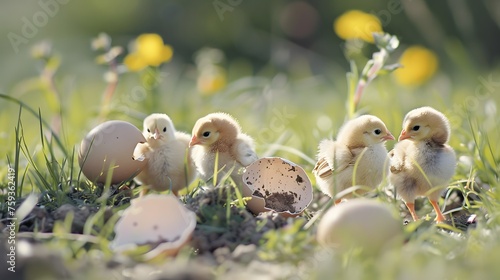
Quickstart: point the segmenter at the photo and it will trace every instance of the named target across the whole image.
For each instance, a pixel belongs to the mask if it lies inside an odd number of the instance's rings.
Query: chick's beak
[[[153,137],[155,140],[156,140],[160,138],[160,134],[158,129],[157,128],[154,130]]]
[[[411,136],[408,134],[407,134],[406,130],[402,130],[402,131],[399,137],[399,141],[410,138]]]
[[[391,140],[395,140],[394,136],[389,132],[386,133],[388,134],[384,136],[381,138],[385,141]]]
[[[190,144],[189,142],[189,147],[192,147],[193,146],[201,143],[197,137],[195,136],[194,135],[191,139]]]

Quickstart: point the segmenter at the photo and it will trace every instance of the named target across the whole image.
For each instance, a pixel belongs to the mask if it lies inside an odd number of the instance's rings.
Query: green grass
[[[113,236],[113,228],[122,210],[128,207],[130,196],[136,195],[138,191],[117,191],[118,186],[97,186],[81,175],[76,157],[80,141],[92,127],[106,119],[123,119],[140,127],[143,116],[158,110],[170,115],[178,130],[190,131],[195,121],[210,112],[223,111],[230,113],[239,120],[245,132],[255,137],[258,155],[281,156],[302,165],[314,183],[312,172],[317,145],[321,139],[334,136],[348,115],[365,112],[379,116],[395,136],[399,133],[403,117],[408,110],[428,104],[444,112],[453,120],[451,144],[460,160],[449,188],[465,196],[464,204],[457,208],[477,215],[477,227],[466,232],[452,226],[438,225],[425,220],[405,226],[406,244],[384,252],[376,257],[367,256],[357,250],[341,253],[319,246],[314,239],[321,210],[330,206],[315,189],[315,200],[303,217],[286,219],[287,226],[267,231],[260,239],[251,260],[224,260],[219,263],[203,262],[204,257],[187,246],[176,259],[168,258],[145,264],[148,269],[171,271],[172,266],[187,267],[191,264],[209,268],[210,273],[219,277],[234,270],[251,270],[262,262],[261,269],[272,275],[280,275],[282,279],[338,278],[345,279],[488,279],[500,277],[500,131],[500,119],[496,109],[500,99],[497,89],[486,98],[473,95],[479,83],[475,78],[499,71],[482,72],[476,69],[475,77],[447,75],[444,71],[428,84],[418,88],[405,88],[396,84],[389,74],[371,81],[358,104],[354,106],[352,93],[357,81],[349,78],[347,87],[344,75],[331,72],[321,76],[264,70],[251,76],[233,77],[226,89],[211,97],[199,96],[187,66],[171,63],[138,75],[128,73],[122,74],[116,89],[104,110],[102,101],[108,84],[98,81],[89,84],[67,83],[72,74],[58,73],[51,77],[54,87],[47,89],[39,77],[19,82],[12,91],[0,95],[0,124],[3,130],[0,152],[0,186],[7,188],[9,166],[15,169],[17,186],[16,199],[18,207],[31,192],[35,194],[39,204],[51,210],[68,203],[73,205],[95,207],[96,211],[85,222],[83,234],[71,234],[72,214],[55,223],[53,233],[18,233],[18,237],[35,239],[37,253],[49,252],[57,257],[76,279],[87,279],[96,275],[114,277],[126,269],[125,263],[108,248]],[[218,190],[217,201],[203,207],[198,226],[204,234],[219,233],[235,229],[245,220],[242,215],[244,200],[227,177],[216,177],[209,184],[229,186]],[[134,95],[133,88],[143,86],[143,79],[161,72],[169,73],[146,93],[154,95],[155,103]],[[391,193],[385,192],[388,183],[384,181],[375,198],[403,213],[406,209]],[[202,191],[203,182],[195,181],[181,199],[186,203],[194,202]],[[433,214],[431,204],[422,199],[418,213],[423,217]],[[41,93],[57,92],[57,100],[46,103]],[[265,218],[256,224],[255,234],[260,234],[266,223]],[[443,80],[452,79],[456,85],[443,88]],[[1,193],[0,201],[7,201],[7,193]],[[6,214],[6,205],[1,203],[0,212]],[[440,205],[451,199],[450,191]],[[467,107],[467,100],[473,100],[476,105]],[[143,263],[139,257],[132,256],[134,262]],[[92,71],[107,71],[97,66]],[[84,268],[89,265],[96,267],[91,271]]]

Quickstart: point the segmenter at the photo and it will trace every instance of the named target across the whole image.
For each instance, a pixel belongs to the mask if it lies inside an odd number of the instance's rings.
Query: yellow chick
[[[387,150],[385,146],[385,141],[394,139],[393,135],[389,132],[385,124],[377,117],[370,115],[363,115],[347,122],[341,128],[335,141],[328,139],[322,140],[319,145],[317,160],[313,173],[320,190],[331,197],[333,197],[338,193],[354,185],[360,185],[369,187],[373,189],[377,187],[381,182],[386,169],[387,154]],[[342,198],[338,198],[334,203],[339,203]],[[358,161],[356,171],[354,166]]]
[[[218,152],[218,163],[217,170],[222,170],[219,176],[221,176],[234,167],[230,177],[239,185],[242,181],[241,176],[238,176],[239,169],[247,166],[258,159],[258,157],[254,150],[254,144],[251,137],[241,132],[241,128],[235,119],[227,113],[218,112],[209,114],[196,122],[192,132],[192,137],[189,146],[192,147],[192,154],[194,163],[201,178],[206,181],[214,175],[215,157]]]
[[[455,172],[456,160],[455,152],[447,143],[450,136],[450,125],[448,119],[440,112],[430,107],[422,107],[410,111],[405,117],[403,123],[403,129],[399,137],[399,141],[389,155],[391,160],[389,180],[405,203],[414,220],[419,220],[414,208],[414,201],[417,196],[426,196],[430,201],[436,213],[436,221],[441,222],[445,220],[444,216],[440,210],[437,202],[440,195],[440,188],[444,188]]]
[[[148,162],[141,173],[139,173],[135,179],[146,187],[159,191],[170,189],[176,196],[179,190],[187,186],[195,177],[195,168],[193,163],[190,158],[188,146],[189,146],[190,136],[186,133],[176,131],[172,122],[167,114],[154,113],[145,118],[143,125],[143,134],[148,141],[143,145],[138,145],[134,154],[142,156]],[[185,166],[186,153],[188,153],[187,160],[188,166]],[[146,193],[148,189],[144,188],[142,195]]]

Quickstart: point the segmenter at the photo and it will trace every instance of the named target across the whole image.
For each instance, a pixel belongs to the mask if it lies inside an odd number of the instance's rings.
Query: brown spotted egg
[[[311,183],[304,169],[292,162],[282,158],[276,157],[266,157],[258,160],[247,166],[245,171],[242,176],[243,181],[246,188],[243,192],[247,197],[251,195],[252,199],[248,203],[249,209],[255,214],[271,210],[289,216],[295,216],[300,214],[309,204],[312,200],[313,192]]]

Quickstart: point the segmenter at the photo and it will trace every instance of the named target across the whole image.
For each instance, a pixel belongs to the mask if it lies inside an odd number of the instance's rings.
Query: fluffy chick
[[[364,115],[347,122],[341,127],[336,141],[328,139],[322,140],[319,145],[319,149],[317,157],[317,162],[313,171],[318,185],[322,192],[332,197],[355,184],[375,188],[381,183],[385,171],[387,156],[387,150],[385,146],[385,141],[394,139],[393,135],[389,132],[385,124],[377,117],[370,115]],[[341,199],[340,197],[334,202],[339,203]],[[358,161],[356,171],[354,166]],[[355,178],[353,178],[353,172],[355,172]]]
[[[240,186],[242,180],[238,173],[239,169],[247,166],[259,158],[254,150],[254,144],[251,137],[241,132],[241,128],[235,119],[227,113],[218,112],[209,114],[196,122],[192,132],[192,137],[189,146],[192,147],[192,154],[194,163],[201,178],[206,181],[212,177],[214,173],[215,161],[216,154],[218,153],[218,163],[217,170],[222,170],[219,177],[234,167],[230,177]]]
[[[163,191],[171,188],[172,192],[177,195],[178,191],[187,186],[191,180],[195,177],[195,170],[194,165],[190,158],[189,149],[188,149],[190,138],[189,134],[176,131],[172,122],[168,115],[164,114],[156,113],[150,115],[144,119],[143,126],[143,133],[148,142],[138,146],[133,154],[141,156],[147,161],[146,165],[142,172],[137,175],[136,180],[147,187],[159,191]],[[187,169],[185,165],[186,153],[187,153],[188,164]],[[142,194],[145,194],[147,189],[144,189]]]
[[[405,203],[414,220],[419,220],[414,208],[414,201],[417,196],[426,196],[430,201],[436,213],[436,221],[441,222],[445,220],[444,216],[440,210],[437,202],[440,195],[440,188],[443,188],[453,175],[455,171],[456,161],[455,151],[447,144],[450,136],[450,125],[448,119],[440,112],[430,107],[422,107],[410,111],[405,117],[403,123],[403,129],[399,137],[399,141],[390,153],[391,162],[389,180]]]

